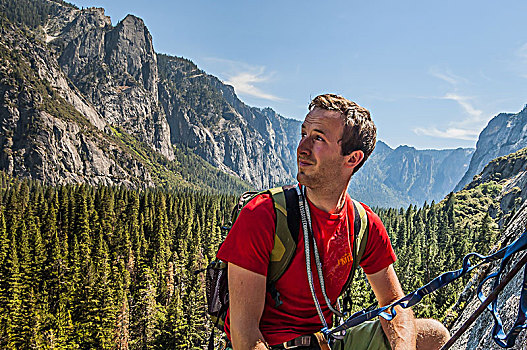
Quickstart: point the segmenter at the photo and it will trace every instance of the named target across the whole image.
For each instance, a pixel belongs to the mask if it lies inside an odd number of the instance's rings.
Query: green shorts
[[[391,348],[387,339],[383,331],[379,320],[378,319],[374,321],[367,321],[346,331],[345,337],[341,340],[337,340],[331,347],[332,350],[390,350]],[[232,350],[229,346],[224,350]]]
[[[337,342],[331,346],[331,350],[390,350],[391,348],[387,338],[383,331],[380,321],[378,319],[373,321],[368,321],[347,330],[344,339],[335,341]]]

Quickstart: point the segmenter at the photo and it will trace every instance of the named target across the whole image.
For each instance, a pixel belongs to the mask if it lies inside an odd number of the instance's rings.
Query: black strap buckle
[[[300,349],[304,348],[315,349],[319,349],[318,342],[315,336],[313,335],[303,335],[286,342],[283,343],[283,348],[286,349]]]

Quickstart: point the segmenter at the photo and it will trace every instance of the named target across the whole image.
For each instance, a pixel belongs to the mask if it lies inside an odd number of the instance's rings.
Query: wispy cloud
[[[463,96],[453,93],[447,93],[443,98],[448,100],[452,100],[458,103],[465,111],[471,118],[463,120],[464,123],[471,122],[469,123],[482,121],[481,117],[483,113],[481,110],[475,108],[470,101],[470,97]]]
[[[206,58],[207,61],[212,62],[216,65],[220,66],[223,71],[221,74],[223,77],[225,83],[233,86],[237,94],[250,96],[266,100],[277,101],[283,101],[284,99],[263,90],[259,85],[269,82],[273,79],[275,75],[274,72],[266,72],[266,67],[264,66],[252,65],[247,63],[218,58]]]
[[[474,131],[474,129],[450,128],[445,129],[447,130],[440,130],[434,127],[432,128],[423,128],[419,127],[412,130],[418,135],[430,136],[443,138],[454,139],[466,140],[471,141],[476,140],[479,134],[479,131]]]
[[[433,76],[444,81],[456,86],[463,83],[468,83],[468,80],[462,77],[458,76],[454,74],[449,70],[447,69],[443,69],[443,70],[436,67],[432,67],[429,69],[429,73]]]
[[[476,140],[483,125],[486,120],[482,111],[474,107],[470,97],[460,95],[453,93],[447,93],[446,95],[439,98],[441,99],[454,101],[460,105],[468,117],[449,123],[446,128],[428,127],[430,128],[418,127],[413,129],[415,134],[429,136],[452,139],[456,139],[473,141]]]
[[[467,79],[457,75],[446,69],[441,70],[436,67],[432,67],[429,71],[431,75],[452,85],[451,92],[446,93],[440,97],[431,97],[435,99],[455,101],[461,107],[464,113],[458,120],[449,123],[444,127],[430,126],[432,127],[417,127],[412,130],[419,135],[429,136],[452,139],[467,140],[472,141],[476,140],[486,121],[483,111],[475,106],[474,102],[474,98],[459,93],[459,90],[465,85],[471,82]]]
[[[234,86],[236,93],[241,94],[249,95],[255,97],[263,99],[275,101],[280,101],[284,99],[268,93],[263,91],[254,84],[256,84],[268,81],[271,78],[263,73],[265,73],[265,67],[260,67],[259,71],[255,72],[240,72],[235,75],[229,77],[225,83]]]

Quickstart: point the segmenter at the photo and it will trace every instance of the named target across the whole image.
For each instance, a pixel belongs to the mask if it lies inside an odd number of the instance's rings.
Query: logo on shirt
[[[351,264],[353,262],[353,258],[351,254],[348,251],[348,253],[338,260],[338,266],[342,266],[344,265]]]

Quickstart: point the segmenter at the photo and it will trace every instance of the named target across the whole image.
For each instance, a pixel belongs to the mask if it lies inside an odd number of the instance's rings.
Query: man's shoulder
[[[353,200],[356,203],[358,203],[365,209],[368,214],[370,213],[374,213],[372,209],[366,204],[356,199],[349,197],[350,200],[349,203],[349,205],[353,205]],[[349,194],[347,195],[349,196]]]
[[[240,214],[250,212],[250,213],[264,211],[268,212],[270,211],[274,211],[273,206],[274,206],[272,197],[269,192],[263,192],[254,196],[241,210]]]
[[[370,226],[370,230],[373,227],[379,226],[379,225],[383,226],[382,222],[379,216],[366,204],[357,200],[354,200],[358,203],[363,207],[367,215]],[[349,205],[353,205],[351,200],[349,201]]]

